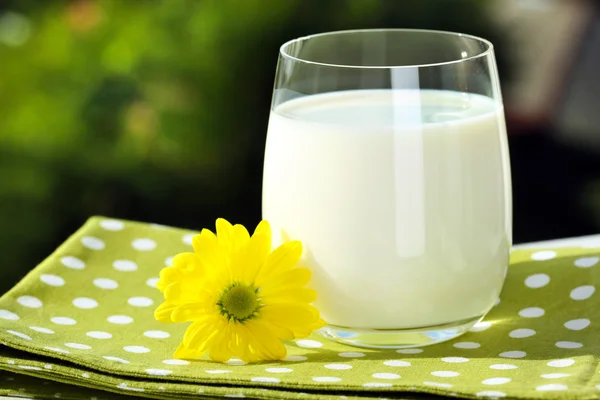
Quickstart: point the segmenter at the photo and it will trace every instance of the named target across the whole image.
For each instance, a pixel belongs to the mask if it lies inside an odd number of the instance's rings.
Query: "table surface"
[[[591,248],[600,247],[600,234],[594,235],[552,240],[528,243],[514,245],[513,248],[518,249],[554,248],[578,247]],[[0,400],[22,400],[22,398],[0,396]],[[427,397],[418,396],[419,399],[427,399]]]

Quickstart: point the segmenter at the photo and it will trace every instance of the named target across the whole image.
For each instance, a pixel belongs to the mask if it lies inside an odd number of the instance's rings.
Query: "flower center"
[[[261,305],[258,295],[258,290],[252,286],[239,283],[234,283],[224,291],[216,305],[220,308],[221,314],[227,318],[238,322],[242,322],[252,318],[255,316]]]

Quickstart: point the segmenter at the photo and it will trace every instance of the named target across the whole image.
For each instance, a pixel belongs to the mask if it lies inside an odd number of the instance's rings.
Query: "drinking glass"
[[[312,271],[311,286],[319,293],[315,304],[328,324],[321,334],[338,341],[362,347],[389,348],[420,346],[448,340],[462,334],[483,318],[497,301],[506,274],[512,237],[512,214],[509,157],[500,88],[492,43],[466,34],[422,30],[386,29],[343,31],[306,36],[286,43],[280,49],[267,137],[263,183],[263,217],[271,222],[275,245],[288,240],[301,240],[305,246],[301,263]]]

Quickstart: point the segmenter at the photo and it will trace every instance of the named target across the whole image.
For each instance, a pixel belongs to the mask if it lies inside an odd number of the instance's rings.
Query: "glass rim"
[[[473,60],[485,57],[493,53],[494,47],[489,40],[473,35],[441,30],[402,28],[376,28],[374,29],[360,29],[342,30],[319,33],[300,37],[287,41],[280,46],[279,52],[281,57],[292,61],[326,67],[359,69],[392,69],[432,67],[456,64]],[[366,66],[346,64],[334,64],[308,60],[288,54],[287,50],[292,44],[324,36],[330,36],[354,33],[372,33],[374,32],[423,33],[436,34],[446,36],[465,37],[483,43],[486,47],[483,51],[471,56],[453,60],[434,63],[420,64],[395,65],[375,66]]]

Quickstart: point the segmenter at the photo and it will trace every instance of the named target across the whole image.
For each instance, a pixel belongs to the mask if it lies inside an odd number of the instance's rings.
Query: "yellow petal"
[[[176,322],[177,323],[182,322],[195,321],[200,319],[204,317],[211,312],[210,303],[205,301],[198,303],[190,303],[179,306],[172,312],[171,317],[172,322]]]
[[[233,251],[238,251],[245,248],[248,243],[250,236],[248,232],[244,226],[237,224],[233,226]]]
[[[267,296],[275,291],[287,290],[293,288],[297,288],[305,286],[310,281],[311,275],[310,269],[302,268],[292,268],[294,269],[283,271],[282,273],[274,274],[263,279],[260,286],[261,288],[261,295]]]
[[[162,292],[164,292],[167,286],[172,283],[183,279],[183,275],[181,271],[173,267],[166,267],[168,268],[163,268],[160,272],[159,276],[159,280],[155,286]]]
[[[257,286],[263,286],[266,280],[268,280],[271,275],[283,272],[292,268],[297,264],[302,254],[302,244],[298,241],[290,241],[280,246],[271,253],[267,259],[265,264],[259,273],[256,282]]]
[[[216,219],[216,231],[219,244],[229,252],[233,249],[234,238],[233,225],[226,220],[222,218]]]
[[[197,254],[189,252],[181,253],[173,257],[172,262],[172,266],[187,273],[194,273],[201,274],[201,265],[200,260]]]
[[[183,343],[181,343],[176,350],[173,357],[176,359],[195,359],[200,357],[204,354],[191,349],[186,348]]]
[[[230,349],[230,343],[233,338],[232,335],[230,323],[225,326],[223,331],[219,338],[216,338],[212,347],[209,351],[209,357],[215,361],[224,362],[228,360],[232,357],[232,353]]]
[[[261,359],[255,352],[253,352],[251,344],[252,336],[249,331],[245,324],[241,323],[232,323],[232,329],[235,334],[235,341],[230,342],[230,348],[234,356],[237,357],[246,362],[251,363],[258,361]]]
[[[259,271],[264,264],[270,252],[270,238],[263,233],[253,235],[249,240],[245,248],[236,253],[232,261],[232,279],[243,282],[247,284],[253,284]]]
[[[165,323],[170,323],[172,322],[171,317],[172,313],[177,307],[175,304],[164,302],[154,311],[154,317],[157,321]]]
[[[297,337],[294,332],[290,329],[273,323],[269,320],[265,319],[260,320],[274,335],[280,339],[285,340],[292,340]]]
[[[315,290],[307,288],[301,288],[297,287],[289,288],[267,287],[263,292],[261,289],[262,304],[266,305],[282,303],[311,303],[315,301],[317,297],[317,294]],[[269,288],[274,290],[268,292]]]
[[[253,320],[246,323],[251,335],[250,345],[259,357],[266,360],[276,360],[284,358],[287,353],[285,346],[260,320]]]
[[[267,246],[269,253],[271,249],[271,242],[272,234],[270,225],[267,220],[262,220],[257,226],[252,236],[257,235],[265,235],[268,239],[268,244]]]
[[[297,303],[284,303],[280,304],[265,305],[260,311],[260,317],[270,321],[275,324],[290,328],[306,326],[313,323],[319,319],[319,315],[315,308],[310,306]]]
[[[214,329],[219,326],[219,321],[214,316],[207,316],[207,317],[195,322],[188,327],[185,332],[183,342],[184,346],[188,348],[200,350],[200,349],[205,350],[204,344],[213,336],[219,332],[218,329]]]
[[[216,235],[211,231],[207,229],[203,229],[200,233],[192,237],[192,245],[194,252],[198,255],[202,254],[204,249],[200,247],[202,241],[202,246],[206,246],[205,242],[208,242],[216,246],[218,242]]]
[[[200,234],[193,237],[192,242],[195,251],[198,256],[200,263],[205,271],[212,274],[216,273],[220,274],[224,273],[229,274],[229,253],[220,245],[216,236],[210,231],[206,229],[203,229]]]
[[[191,280],[189,279],[185,281],[179,281],[169,284],[164,291],[164,297],[166,301],[178,305],[202,302],[205,293],[201,290],[202,282],[197,279]]]

